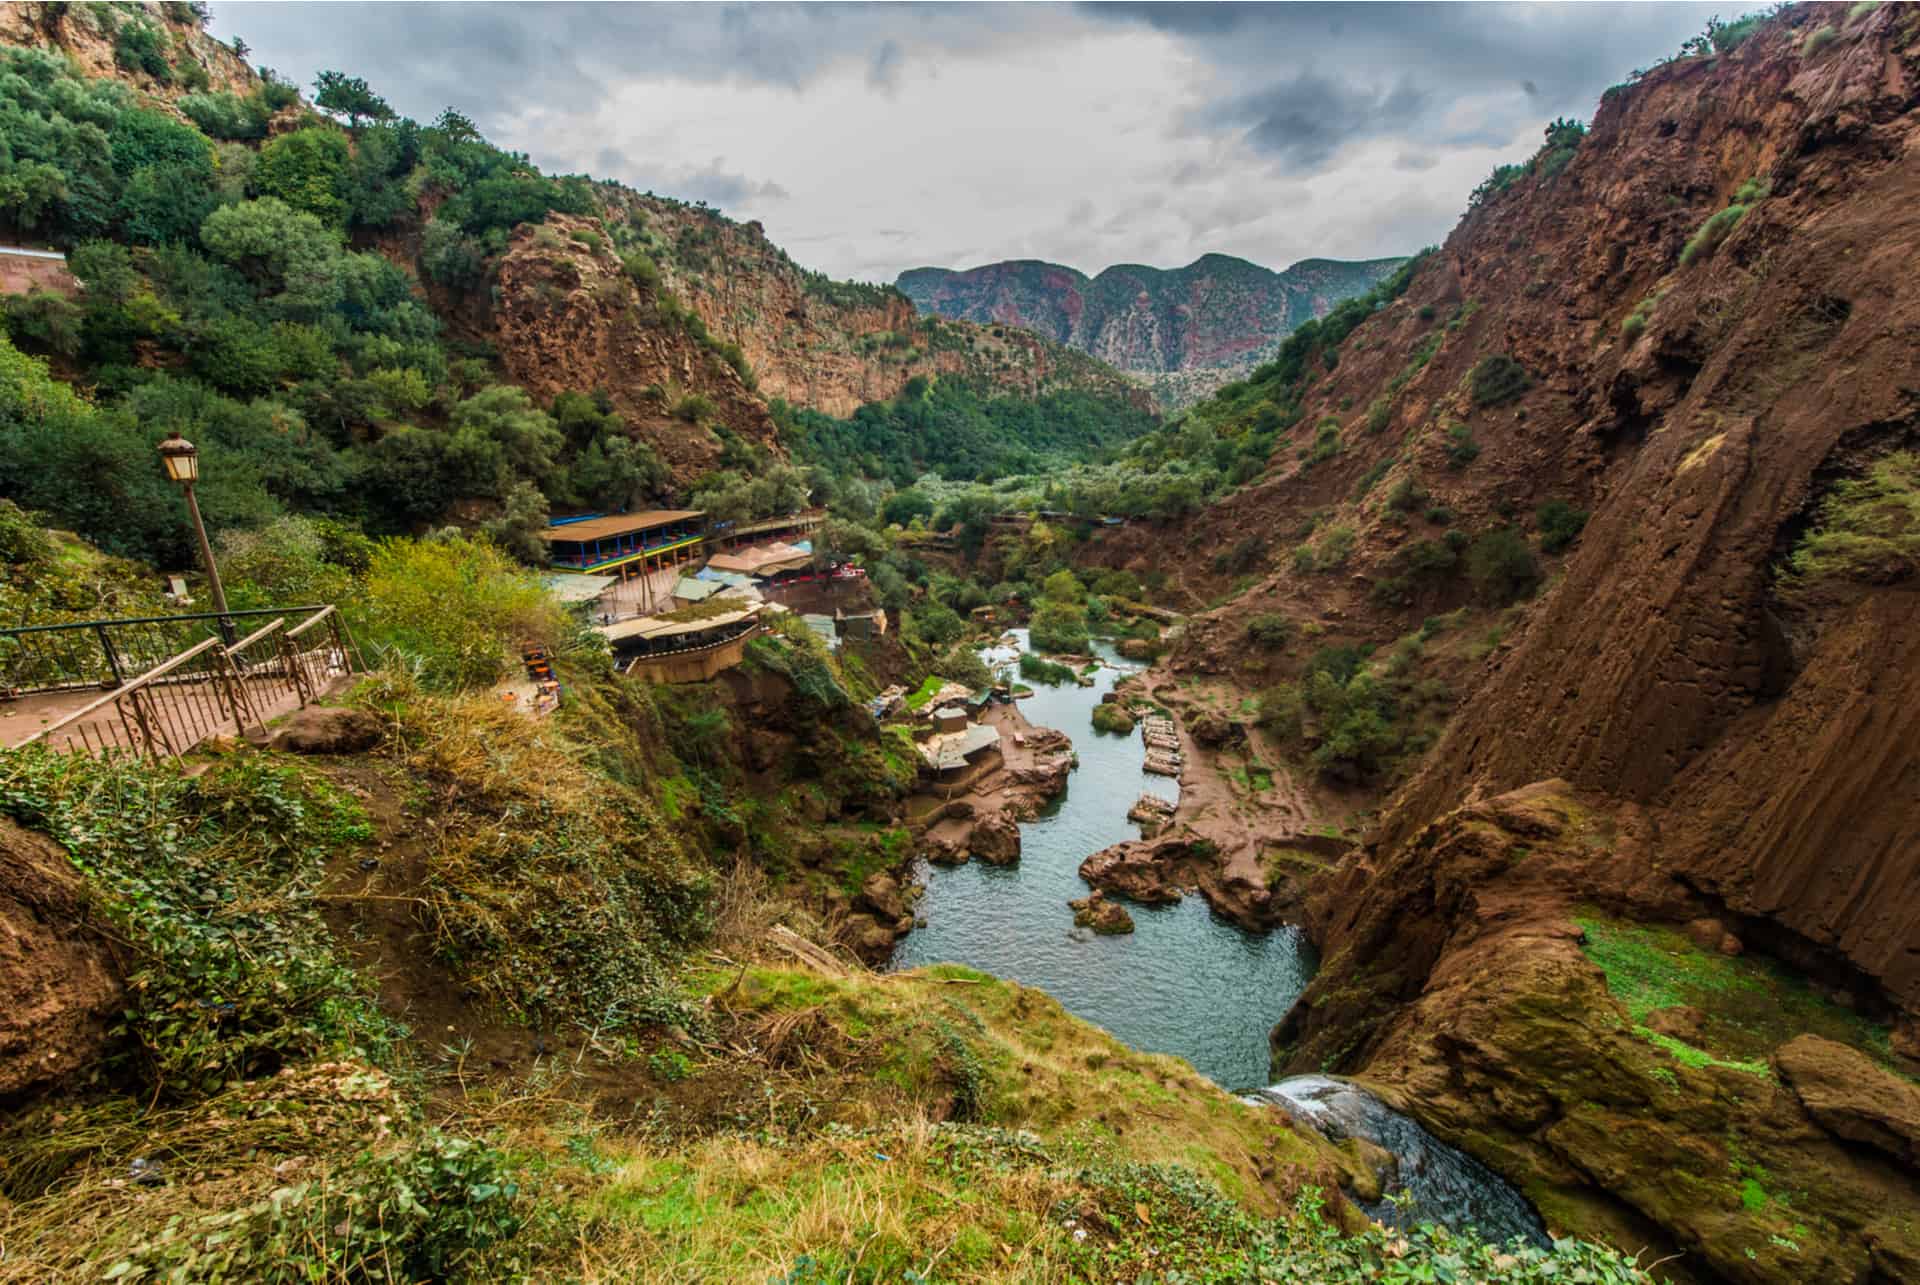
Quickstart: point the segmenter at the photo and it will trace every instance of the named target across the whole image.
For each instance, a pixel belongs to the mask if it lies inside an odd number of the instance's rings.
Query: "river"
[[[1067,902],[1090,891],[1076,871],[1086,855],[1139,834],[1125,814],[1142,791],[1178,801],[1177,782],[1145,772],[1142,737],[1094,732],[1089,716],[1104,694],[1137,667],[1096,643],[1102,664],[1091,687],[1039,685],[1020,705],[1029,722],[1067,732],[1079,757],[1065,794],[1036,819],[1022,824],[1022,859],[1006,868],[975,861],[947,869],[921,862],[914,873],[927,887],[918,909],[925,921],[895,948],[895,969],[955,961],[1044,990],[1076,1015],[1100,1026],[1134,1049],[1176,1054],[1228,1090],[1283,1107],[1335,1139],[1364,1136],[1398,1158],[1393,1187],[1412,1197],[1405,1209],[1386,1201],[1362,1207],[1385,1222],[1435,1220],[1456,1228],[1472,1225],[1498,1243],[1514,1236],[1544,1247],[1546,1230],[1524,1198],[1478,1162],[1433,1137],[1356,1085],[1320,1075],[1269,1083],[1268,1034],[1307,985],[1317,963],[1310,945],[1296,927],[1252,935],[1214,916],[1197,893],[1168,908],[1126,904],[1137,927],[1132,934],[1104,937],[1074,927]],[[1017,629],[1015,646],[981,650],[993,669],[1015,662],[1028,637]]]
[[[952,869],[922,865],[915,874],[928,888],[917,909],[927,923],[901,940],[892,963],[898,969],[955,961],[1044,990],[1071,1011],[1139,1050],[1177,1054],[1225,1088],[1246,1090],[1269,1083],[1267,1036],[1311,978],[1315,961],[1305,937],[1294,927],[1254,936],[1214,916],[1197,893],[1168,908],[1126,904],[1136,924],[1135,933],[1104,938],[1074,927],[1067,902],[1090,891],[1076,871],[1083,858],[1114,843],[1139,837],[1125,813],[1143,791],[1178,801],[1177,782],[1143,772],[1144,746],[1138,732],[1124,737],[1093,731],[1089,715],[1104,693],[1137,668],[1103,645],[1095,644],[1103,664],[1092,687],[1039,685],[1019,704],[1030,723],[1064,730],[1072,739],[1079,759],[1065,795],[1034,821],[1023,823],[1021,860],[1001,868],[974,861]],[[1014,647],[981,652],[995,669],[1018,657]],[[1013,631],[1024,648],[1026,632]]]

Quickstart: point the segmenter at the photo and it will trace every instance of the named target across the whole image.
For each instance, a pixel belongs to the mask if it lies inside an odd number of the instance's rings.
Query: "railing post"
[[[94,628],[114,680],[114,686],[118,688],[126,683],[120,659],[108,633],[104,623],[96,623]]]
[[[290,635],[282,633],[280,639],[283,656],[295,686],[300,706],[305,707],[313,701],[314,694],[310,677],[303,664],[298,645]]]
[[[214,667],[217,679],[226,692],[228,705],[238,733],[244,733],[250,722],[252,710],[246,700],[236,664],[225,646],[214,648]]]

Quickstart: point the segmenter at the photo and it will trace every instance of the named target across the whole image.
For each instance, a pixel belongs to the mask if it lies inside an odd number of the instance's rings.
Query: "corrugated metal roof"
[[[671,596],[693,602],[700,602],[716,594],[724,592],[729,586],[717,581],[701,580],[682,576],[675,585]]]
[[[976,755],[988,748],[997,746],[1000,740],[1000,731],[992,724],[972,724],[962,731],[934,737],[921,747],[922,756],[937,772],[960,768]]]
[[[598,597],[616,582],[614,576],[558,572],[546,574],[544,581],[548,594],[561,602],[570,603],[590,601]]]

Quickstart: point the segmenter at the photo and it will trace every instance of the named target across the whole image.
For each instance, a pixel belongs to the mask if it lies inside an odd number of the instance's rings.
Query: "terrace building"
[[[551,550],[551,564],[556,570],[615,574],[623,580],[699,559],[705,527],[705,512],[687,510],[650,510],[634,513],[566,519],[554,522],[543,535]]]

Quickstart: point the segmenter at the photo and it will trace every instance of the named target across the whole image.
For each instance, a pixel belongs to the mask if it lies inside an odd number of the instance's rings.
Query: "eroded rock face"
[[[1694,894],[1661,872],[1654,829],[1641,809],[1604,806],[1558,782],[1542,782],[1456,810],[1393,851],[1347,862],[1314,888],[1307,902],[1324,967],[1275,1033],[1276,1070],[1347,1069],[1444,1140],[1468,1150],[1530,1196],[1552,1227],[1681,1257],[1668,1270],[1678,1279],[1751,1282],[1904,1280],[1920,1252],[1920,1186],[1912,1179],[1907,1086],[1848,1048],[1800,1038],[1779,1048],[1779,1083],[1756,1067],[1679,1060],[1638,1028],[1690,1044],[1711,1015],[1674,1006],[1631,1020],[1583,950],[1574,909],[1599,904],[1677,926],[1708,917]]]
[[[364,752],[380,742],[384,731],[379,718],[368,711],[342,707],[308,706],[294,712],[272,738],[271,748],[299,754],[348,754]]]
[[[123,994],[122,982],[106,943],[88,929],[85,885],[64,854],[49,840],[0,818],[0,992],[9,998],[0,1008],[0,1098],[40,1089],[98,1061],[109,1047],[108,1024]]]
[[[1868,1057],[1844,1044],[1806,1034],[1778,1048],[1772,1064],[1817,1123],[1839,1138],[1874,1147],[1912,1170],[1920,1170],[1920,1088],[1874,1064]]]

